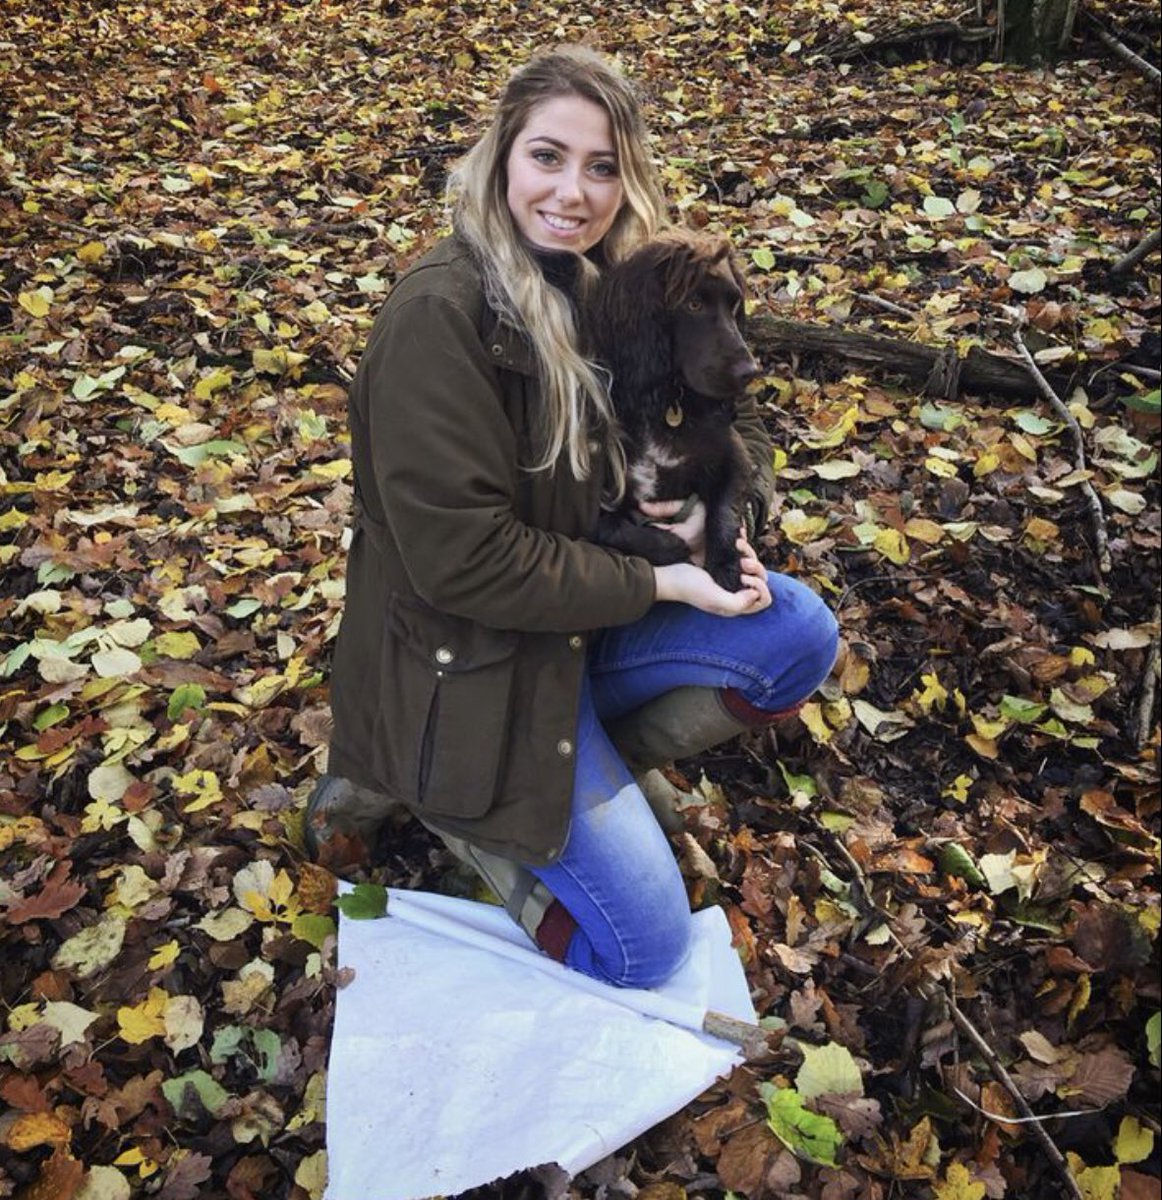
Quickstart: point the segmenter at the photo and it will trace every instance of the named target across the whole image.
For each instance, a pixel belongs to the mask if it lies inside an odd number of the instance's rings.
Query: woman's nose
[[[557,180],[556,195],[559,200],[565,202],[575,202],[581,199],[581,190],[579,173],[571,169],[564,169],[559,175]]]

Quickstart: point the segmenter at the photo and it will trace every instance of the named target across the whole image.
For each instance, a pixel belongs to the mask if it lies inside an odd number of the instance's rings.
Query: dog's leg
[[[600,544],[627,554],[643,557],[657,567],[688,561],[690,557],[689,547],[681,538],[669,531],[647,524],[639,524],[617,512],[602,512],[599,518],[596,541]]]

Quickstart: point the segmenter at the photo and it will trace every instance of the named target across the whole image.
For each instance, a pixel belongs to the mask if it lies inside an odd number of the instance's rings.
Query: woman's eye
[[[532,156],[535,161],[544,165],[550,165],[556,162],[556,153],[550,150],[535,150]]]
[[[616,165],[610,162],[598,162],[593,165],[592,169],[600,178],[616,178],[618,173]]]

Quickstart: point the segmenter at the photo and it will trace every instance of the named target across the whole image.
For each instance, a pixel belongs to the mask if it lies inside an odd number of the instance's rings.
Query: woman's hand
[[[670,519],[679,514],[689,501],[678,500],[652,501],[639,501],[639,511],[652,523],[678,536],[689,548],[692,562],[699,566],[703,565],[705,550],[706,506],[700,498],[694,497],[694,502],[686,515],[681,521],[672,523]]]
[[[729,617],[756,613],[770,606],[772,601],[765,570],[747,539],[740,532],[736,545],[739,550],[742,585],[740,590],[732,593],[719,586],[707,572],[691,563],[681,563],[654,568],[657,600],[685,603],[711,614]]]

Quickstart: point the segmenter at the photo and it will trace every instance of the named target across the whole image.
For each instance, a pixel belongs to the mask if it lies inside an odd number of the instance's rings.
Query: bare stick
[[[1133,67],[1153,84],[1156,89],[1162,90],[1162,72],[1144,59],[1090,18],[1091,24],[1099,40],[1118,57]]]
[[[1076,419],[1045,378],[1018,332],[1014,336],[1014,344],[1021,356],[1030,375],[1036,382],[1041,393],[1069,428],[1075,444],[1074,466],[1080,471],[1086,471],[1083,434]],[[1081,487],[1092,512],[1098,565],[1101,574],[1108,574],[1112,567],[1102,507],[1096,492],[1088,480],[1082,480]]]
[[[1162,237],[1162,231],[1156,230],[1144,238],[1131,250],[1110,268],[1109,274],[1115,277],[1125,274],[1151,253],[1159,248]]]
[[[907,309],[873,293],[855,293],[855,298],[863,301],[910,320],[915,319],[916,314],[914,310]]]
[[[1074,1178],[1065,1159],[1043,1126],[1043,1119],[1034,1114],[1018,1087],[985,1038],[958,1007],[952,997],[942,987],[938,989],[956,1026],[974,1045],[998,1080],[1009,1093],[1021,1114],[1029,1123],[1035,1135],[1058,1172],[1070,1195],[1075,1200],[1084,1200],[1080,1187]]]
[[[1155,633],[1151,648],[1146,660],[1145,671],[1136,711],[1135,738],[1137,748],[1142,749],[1148,740],[1153,726],[1153,712],[1157,695],[1160,667],[1162,663],[1162,644],[1159,639],[1159,634]],[[1162,622],[1162,603],[1155,606],[1152,622],[1156,627]]]

